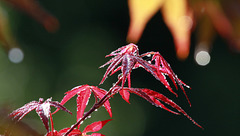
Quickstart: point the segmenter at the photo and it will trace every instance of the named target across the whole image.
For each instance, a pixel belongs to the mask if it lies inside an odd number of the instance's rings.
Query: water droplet
[[[151,54],[148,54],[145,56],[150,57],[151,57]]]

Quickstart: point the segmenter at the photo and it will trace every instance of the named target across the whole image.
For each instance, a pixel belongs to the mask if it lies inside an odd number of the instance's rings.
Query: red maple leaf
[[[9,114],[9,117],[11,117],[16,120],[19,121],[27,114],[33,110],[34,110],[35,108],[36,112],[42,121],[44,125],[47,130],[48,133],[49,131],[49,125],[48,123],[51,112],[51,107],[49,106],[52,106],[67,112],[71,114],[73,114],[63,106],[60,103],[56,101],[52,101],[52,98],[50,98],[45,101],[44,100],[43,98],[39,98],[39,101],[33,101],[29,103],[26,104],[20,108],[16,109],[16,110]]]
[[[110,75],[111,75],[120,70],[121,70],[122,74],[122,79],[121,77],[122,83],[122,87],[125,83],[126,79],[128,79],[128,83],[129,89],[131,86],[131,82],[130,75],[132,70],[141,66],[145,68],[149,72],[150,72],[157,78],[158,78],[154,71],[156,70],[154,69],[153,69],[147,61],[143,60],[139,54],[139,50],[136,44],[131,43],[118,49],[114,51],[105,57],[114,56],[115,56],[106,63],[99,68],[101,68],[107,65],[109,65],[109,66],[106,71],[101,82],[99,83],[102,84],[110,73]],[[122,62],[121,66],[117,67],[121,62]]]
[[[183,109],[174,102],[162,94],[159,93],[149,89],[141,88],[131,88],[116,86],[114,89],[119,91],[122,97],[125,101],[129,102],[129,96],[130,96],[129,92],[132,93],[134,93],[145,99],[153,105],[157,106],[155,107],[160,107],[174,114],[180,115],[178,114],[181,113],[187,117],[189,119],[196,125],[201,128],[202,128],[199,124],[194,121]],[[175,108],[178,112],[173,111],[165,106],[162,102],[163,102],[168,105],[169,105],[173,108]],[[127,92],[128,94],[126,95],[122,95]]]
[[[122,74],[121,73],[122,86],[122,88],[125,83],[125,80],[128,79],[128,87],[131,88],[131,82],[130,75],[132,70],[137,68],[142,67],[147,71],[150,73],[158,80],[171,92],[177,96],[179,96],[171,89],[170,85],[165,76],[170,76],[168,77],[172,80],[177,90],[177,83],[183,91],[190,105],[191,105],[189,100],[183,87],[184,86],[190,88],[190,87],[180,80],[177,76],[173,71],[167,61],[161,56],[159,52],[150,52],[139,55],[139,51],[137,45],[131,43],[118,49],[114,51],[105,57],[114,56],[115,56],[106,63],[99,68],[101,68],[107,65],[109,65],[106,71],[100,84],[102,84],[105,80],[109,74],[111,75],[115,73],[120,70],[121,70]],[[147,61],[142,58],[148,56],[152,56],[150,64],[148,61]],[[128,93],[123,91],[124,92],[120,92],[121,95],[125,95],[127,97]],[[120,65],[121,61],[123,63]]]
[[[107,120],[95,122],[85,127],[84,131],[83,129],[83,134],[85,134],[89,132],[96,132],[100,130],[100,128],[101,130],[103,126],[106,126],[104,125],[113,119],[109,119]],[[88,136],[104,136],[104,135],[97,133],[93,133],[90,135],[85,135]]]
[[[95,86],[83,85],[76,87],[69,91],[64,94],[66,94],[62,100],[60,104],[64,105],[66,102],[76,95],[78,95],[77,98],[77,120],[78,120],[83,117],[85,109],[89,100],[91,93],[93,93],[96,98],[97,99],[101,99],[107,92],[108,91],[99,88]],[[112,116],[112,114],[110,105],[109,101],[106,101],[104,104],[105,109],[106,109],[110,116],[111,118]],[[58,109],[53,113],[55,113],[60,109]]]
[[[91,135],[87,135],[87,133],[92,132],[96,132],[102,129],[104,125],[113,119],[107,119],[109,120],[99,121],[95,122],[85,127],[85,128],[82,133],[79,129],[74,129],[67,135],[70,136],[104,136],[103,134],[97,133],[92,133]],[[46,135],[47,136],[61,136],[68,132],[69,129],[72,129],[70,128],[65,128],[63,129],[58,132],[56,131],[52,132],[48,132]]]
[[[177,83],[183,91],[189,103],[191,107],[191,104],[189,98],[188,98],[184,88],[183,86],[190,88],[189,86],[179,79],[172,69],[170,65],[162,56],[159,52],[149,52],[142,55],[140,56],[143,57],[147,55],[153,55],[152,58],[151,62],[154,66],[151,67],[157,70],[153,72],[157,75],[157,76],[159,79],[165,86],[169,91],[177,96],[178,96],[172,89],[169,84],[166,78],[167,75],[171,80],[176,88],[177,90],[178,88]]]

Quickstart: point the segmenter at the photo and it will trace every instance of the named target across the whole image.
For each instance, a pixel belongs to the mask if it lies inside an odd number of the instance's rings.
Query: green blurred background
[[[45,99],[52,97],[54,101],[61,101],[65,92],[78,85],[86,84],[98,86],[99,83],[106,69],[98,69],[99,66],[103,64],[108,60],[104,56],[114,50],[126,44],[126,39],[129,22],[129,15],[127,1],[91,0],[71,0],[67,1],[51,0],[42,0],[38,2],[46,9],[59,19],[60,25],[60,29],[55,33],[49,33],[38,23],[30,17],[10,7],[6,7],[8,12],[13,33],[17,39],[24,54],[24,60],[19,64],[15,64],[9,61],[7,54],[3,48],[0,48],[0,103],[1,107],[8,107],[11,111],[33,100],[37,100],[41,97]],[[192,38],[191,51],[189,57],[184,61],[180,61],[176,58],[173,39],[168,29],[164,23],[160,11],[150,21],[146,27],[141,39],[138,44],[141,53],[152,51],[159,51],[171,65],[173,69],[183,81],[192,87],[192,89],[187,89],[187,93],[192,103],[192,107],[190,108],[181,90],[178,90],[179,97],[175,98],[162,84],[157,81],[148,73],[142,69],[135,70],[132,74],[132,87],[149,88],[160,92],[172,99],[178,104],[196,121],[205,128],[204,130],[200,129],[184,116],[178,116],[153,106],[149,103],[136,95],[132,94],[130,100],[131,104],[126,103],[119,95],[114,96],[110,101],[113,113],[113,121],[109,122],[100,132],[108,136],[151,136],[155,135],[168,136],[222,136],[229,135],[234,136],[239,134],[240,122],[240,77],[240,54],[236,53],[230,51],[226,42],[218,36],[213,43],[213,49],[211,53],[211,61],[207,66],[203,67],[196,64],[193,56],[195,37],[194,32]],[[75,98],[64,105],[75,114],[72,116],[61,111],[54,115],[55,129],[59,130],[65,127],[69,127],[75,122],[76,102]],[[35,113],[31,113],[25,117],[24,121],[40,132],[45,133],[44,127]],[[91,118],[86,120],[82,126],[82,130],[88,124],[95,121],[108,119],[110,118],[104,108],[103,108],[92,114]],[[98,87],[108,89],[116,80],[116,74],[106,80],[104,84]],[[95,101],[92,98],[91,104]]]

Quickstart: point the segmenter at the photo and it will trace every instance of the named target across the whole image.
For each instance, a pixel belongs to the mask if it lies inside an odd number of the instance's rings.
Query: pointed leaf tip
[[[159,93],[149,89],[133,88],[123,88],[126,90],[136,94],[140,96],[141,97],[142,97],[154,105],[158,107],[160,107],[174,114],[175,114],[179,115],[180,114],[169,109],[160,102],[161,101],[169,105],[173,108],[177,110],[177,111],[181,113],[194,123],[196,125],[201,128],[202,128],[199,124],[192,119],[183,109],[174,102],[165,96]]]
[[[107,120],[95,122],[87,126],[83,131],[83,133],[91,132],[95,132],[100,130],[100,128],[101,130],[103,126],[106,126],[104,125],[113,119],[109,119]]]
[[[130,15],[130,23],[127,37],[127,41],[130,42],[134,42],[134,43],[138,42],[140,38],[147,23],[151,18],[161,7],[164,2],[164,0],[128,0],[129,9]]]
[[[89,99],[91,95],[91,93],[90,89],[84,89],[86,90],[82,91],[78,94],[77,101],[77,120],[78,120],[83,117],[85,109],[88,103]]]
[[[122,88],[119,92],[122,97],[126,102],[130,104],[129,100],[130,96],[130,94],[127,90],[123,89]]]

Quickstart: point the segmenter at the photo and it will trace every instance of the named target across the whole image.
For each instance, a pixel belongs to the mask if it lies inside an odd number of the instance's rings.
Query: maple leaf
[[[102,129],[106,124],[107,123],[113,119],[107,119],[109,120],[99,121],[95,122],[89,125],[87,125],[83,131],[82,133],[79,129],[74,129],[67,135],[70,136],[104,136],[103,134],[97,133],[92,133],[91,135],[87,135],[87,133],[92,132],[96,132]],[[51,132],[49,132],[45,135],[48,136],[61,136],[67,133],[69,129],[72,129],[70,128],[65,128],[63,129],[58,132],[57,131]]]
[[[10,112],[9,117],[13,118],[15,120],[20,121],[24,116],[30,112],[35,109],[36,111],[36,112],[42,121],[44,125],[47,130],[48,133],[49,131],[49,127],[48,123],[51,112],[51,107],[49,106],[52,106],[62,110],[71,114],[73,114],[72,113],[58,102],[56,101],[52,101],[52,98],[48,98],[45,102],[43,98],[39,98],[39,101],[33,101],[29,103],[26,104],[20,108],[19,108],[15,110],[11,113]]]
[[[59,131],[59,132],[55,130],[47,133],[45,136],[62,136],[71,128],[65,128]],[[73,129],[71,132],[71,133],[68,134],[68,136],[83,136],[81,131],[77,129]]]
[[[194,121],[183,109],[174,102],[165,96],[164,95],[152,90],[144,88],[129,88],[125,87],[123,88],[119,86],[117,86],[113,89],[119,90],[120,94],[122,91],[131,92],[129,93],[134,93],[145,99],[153,105],[157,106],[155,107],[160,107],[174,114],[179,115],[179,113],[182,113],[184,115],[196,125],[201,128],[202,128],[199,124]],[[166,107],[162,102],[163,102],[168,105],[169,105],[173,108],[175,108],[178,112],[173,111]],[[125,101],[129,102],[129,96],[128,98],[124,98],[123,94],[122,97]]]
[[[102,80],[101,80],[100,84],[102,84],[110,73],[111,71],[112,73],[111,75],[115,73],[116,72],[121,69],[122,73],[122,86],[123,86],[126,80],[126,79],[128,75],[128,80],[130,84],[130,73],[136,63],[136,62],[133,57],[134,56],[139,55],[138,51],[138,47],[134,44],[129,44],[127,45],[122,47],[114,51],[105,57],[114,56],[115,56],[106,63],[103,65],[99,67],[102,68],[107,65],[110,64],[105,73]],[[122,66],[121,66],[116,69],[115,68],[122,62]]]
[[[159,79],[165,86],[169,91],[177,96],[178,96],[172,89],[169,84],[165,76],[165,75],[169,77],[173,83],[176,89],[178,89],[177,83],[183,91],[187,100],[191,107],[191,105],[190,101],[187,95],[183,86],[190,88],[190,86],[189,86],[179,79],[172,69],[170,65],[162,56],[159,52],[150,52],[142,55],[143,56],[145,56],[150,54],[154,55],[152,57],[151,63],[155,63],[154,64],[156,71],[154,71],[155,73],[159,78]]]
[[[119,80],[122,80],[122,87],[124,86],[126,78],[127,80],[128,78],[128,87],[131,88],[131,79],[130,75],[132,70],[137,68],[142,67],[147,71],[150,73],[166,87],[169,91],[177,96],[178,96],[172,89],[169,84],[165,76],[169,76],[169,77],[172,81],[178,90],[177,83],[183,91],[191,107],[191,104],[187,96],[183,86],[190,88],[190,87],[180,80],[177,76],[173,71],[167,61],[161,56],[159,52],[148,52],[141,55],[139,55],[139,51],[137,45],[131,43],[118,49],[114,51],[105,57],[114,56],[115,56],[106,63],[99,68],[101,68],[107,65],[109,65],[106,71],[100,84],[102,84],[110,73],[110,76],[120,70],[122,72],[121,76]],[[129,93],[125,91],[120,92],[120,93],[128,103]],[[150,56],[152,55],[151,62],[152,63],[150,63],[143,59],[143,57],[147,56],[151,55]],[[117,66],[121,63],[122,62],[121,66]]]
[[[89,132],[96,132],[100,130],[100,128],[101,130],[103,126],[106,126],[104,125],[113,119],[109,119],[107,120],[95,122],[85,127],[84,131],[83,129],[83,134],[85,134]],[[85,135],[88,136],[104,136],[104,135],[97,133],[93,133],[90,135]]]
[[[140,38],[145,27],[147,23],[158,10],[159,12],[162,7],[162,13],[166,24],[169,28],[173,36],[175,44],[177,56],[181,59],[185,59],[188,55],[189,54],[190,38],[190,30],[192,26],[192,11],[188,9],[187,4],[187,0],[128,0],[130,15],[130,24],[127,39],[129,42],[133,42],[136,43]]]
[[[61,136],[61,134],[58,134],[60,133],[55,130],[48,132],[47,133],[45,136]]]
[[[103,65],[99,67],[102,68],[107,65],[109,65],[100,83],[101,84],[103,83],[109,74],[111,75],[120,70],[121,70],[122,74],[121,77],[122,83],[122,87],[125,83],[126,79],[128,79],[128,86],[131,87],[131,81],[130,77],[131,71],[135,68],[139,67],[140,65],[153,74],[157,78],[158,78],[153,71],[154,70],[147,61],[144,60],[140,57],[139,52],[137,45],[131,43],[118,49],[114,51],[105,57],[114,56],[115,56]],[[117,67],[121,62],[122,62],[121,66]]]
[[[66,102],[76,95],[77,95],[77,120],[79,120],[84,114],[85,109],[88,103],[91,93],[93,93],[96,98],[101,99],[107,92],[108,91],[99,88],[95,86],[83,85],[76,87],[69,91],[64,94],[66,94],[62,100],[60,104],[64,105]],[[104,104],[105,109],[106,109],[110,116],[111,118],[112,116],[111,107],[109,101],[106,101]],[[56,113],[59,109],[58,109],[52,114]]]

